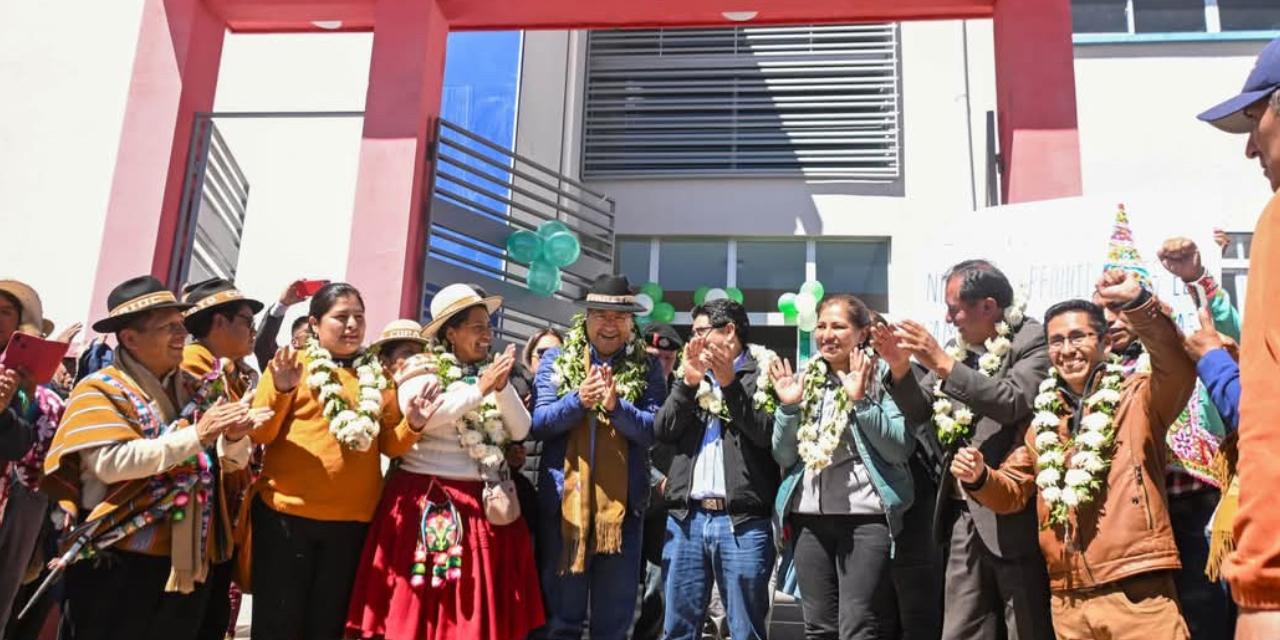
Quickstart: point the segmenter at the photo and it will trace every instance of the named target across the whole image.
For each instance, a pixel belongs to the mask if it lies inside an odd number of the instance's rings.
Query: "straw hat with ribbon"
[[[442,326],[452,317],[474,306],[483,305],[491,315],[502,306],[502,298],[498,296],[482,297],[473,289],[469,286],[464,284],[452,284],[442,289],[433,297],[430,307],[432,321],[422,330],[422,335],[429,339],[433,339]]]
[[[262,302],[247,297],[229,280],[218,278],[213,278],[188,285],[183,289],[183,301],[193,306],[184,312],[184,322],[189,330],[200,317],[214,312],[216,308],[231,304],[247,304],[254,315],[260,312],[265,306]]]
[[[383,329],[378,339],[372,344],[370,348],[379,348],[388,343],[398,341],[411,341],[425,346],[428,342],[422,335],[423,327],[416,321],[405,319],[399,319],[388,323]]]
[[[50,336],[54,329],[54,323],[43,317],[41,300],[33,288],[26,284],[15,280],[0,280],[0,291],[7,293],[16,299],[21,307],[21,315],[18,331],[31,335],[42,337]]]

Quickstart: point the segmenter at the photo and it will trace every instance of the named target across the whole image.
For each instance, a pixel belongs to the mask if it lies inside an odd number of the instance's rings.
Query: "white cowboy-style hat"
[[[503,299],[499,296],[481,297],[476,291],[466,284],[453,284],[443,288],[433,297],[430,307],[432,320],[422,331],[421,336],[433,340],[440,328],[453,316],[477,305],[483,305],[491,315],[501,307]]]
[[[380,347],[390,342],[399,341],[411,341],[425,346],[428,342],[422,335],[422,326],[417,322],[407,319],[399,319],[388,323],[383,329],[379,337],[370,347],[375,348]]]

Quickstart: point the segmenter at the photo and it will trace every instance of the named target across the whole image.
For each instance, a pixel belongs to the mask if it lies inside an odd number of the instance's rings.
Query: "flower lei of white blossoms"
[[[485,397],[477,409],[467,412],[455,423],[460,445],[485,473],[495,473],[505,461],[505,448],[512,440],[496,402]],[[435,375],[442,390],[447,391],[456,384],[469,384],[462,377],[462,367],[455,355],[441,347],[433,349],[433,364],[428,375]],[[483,373],[485,363],[478,373]]]
[[[979,373],[986,377],[992,377],[1001,368],[1005,357],[1012,349],[1012,341],[1010,337],[1024,322],[1027,303],[1025,295],[1020,293],[1015,296],[1011,305],[1004,310],[1004,320],[995,326],[996,336],[985,341],[986,352],[979,359]],[[950,398],[943,390],[943,381],[939,380],[934,386],[933,421],[940,444],[947,446],[970,436],[975,415],[967,406]],[[951,346],[945,347],[945,353],[960,363],[967,356],[968,344],[958,335]]]
[[[823,421],[817,406],[827,378],[828,366],[822,358],[813,358],[806,367],[801,405],[800,425],[797,430],[798,452],[807,469],[818,472],[830,465],[835,451],[848,425],[852,403],[843,385],[839,385],[834,395],[835,406],[828,420]]]
[[[390,386],[375,350],[368,349],[354,361],[359,387],[358,401],[355,407],[343,396],[343,387],[336,374],[338,367],[330,352],[322,347],[315,338],[308,340],[303,353],[306,361],[308,385],[317,391],[318,398],[323,407],[323,414],[329,421],[329,431],[344,447],[357,451],[367,451],[380,431],[382,392]]]
[[[757,388],[753,398],[754,408],[771,414],[777,409],[777,400],[771,377],[768,373],[770,365],[779,358],[777,354],[768,348],[750,343],[746,348],[757,365],[757,369],[760,373],[757,378]],[[722,390],[711,383],[708,377],[704,377],[698,388],[695,398],[700,408],[708,414],[716,416],[726,422],[732,419],[724,400]],[[683,361],[673,373],[677,380],[682,379],[685,363]]]
[[[559,354],[552,363],[553,369],[552,381],[557,385],[557,397],[562,397],[578,389],[587,376],[586,359],[589,348],[585,315],[580,313],[572,321]],[[638,400],[645,388],[649,369],[648,355],[643,342],[633,333],[633,337],[625,346],[623,359],[614,366],[614,381],[618,397],[633,403]],[[604,412],[602,407],[597,411],[602,416]]]
[[[1056,369],[1051,368],[1047,379],[1041,383],[1035,402],[1036,413],[1031,424],[1035,434],[1035,446],[1038,452],[1036,481],[1041,497],[1049,509],[1049,525],[1063,525],[1067,523],[1070,510],[1094,501],[1104,482],[1103,475],[1110,466],[1109,450],[1114,443],[1115,433],[1114,415],[1120,400],[1124,369],[1119,364],[1107,363],[1099,387],[1084,403],[1085,414],[1081,420],[1079,434],[1063,442],[1058,430],[1065,409],[1058,390],[1059,379]],[[1067,454],[1074,451],[1068,462]]]

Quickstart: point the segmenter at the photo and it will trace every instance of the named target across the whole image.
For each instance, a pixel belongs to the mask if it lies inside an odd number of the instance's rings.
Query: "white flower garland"
[[[806,368],[801,406],[800,425],[797,430],[798,452],[807,469],[818,472],[830,465],[835,451],[849,423],[849,416],[852,406],[849,396],[843,385],[838,386],[834,398],[835,406],[830,418],[824,422],[817,407],[827,378],[828,366],[822,358],[813,358]]]
[[[1115,433],[1114,415],[1120,400],[1124,369],[1118,364],[1107,363],[1098,389],[1085,400],[1080,432],[1074,437],[1063,441],[1058,430],[1065,409],[1058,390],[1059,379],[1056,369],[1051,368],[1047,379],[1041,383],[1035,402],[1036,414],[1031,424],[1035,434],[1035,447],[1038,452],[1036,484],[1049,511],[1049,525],[1063,525],[1067,523],[1070,510],[1092,502],[1105,482],[1104,474],[1110,466],[1109,450],[1114,443]],[[1073,451],[1069,461],[1066,456]]]
[[[306,361],[308,385],[317,391],[318,398],[323,407],[323,414],[329,421],[329,430],[344,447],[357,451],[367,451],[380,431],[382,392],[390,386],[374,349],[367,350],[355,360],[354,365],[359,383],[358,404],[353,408],[343,394],[343,387],[336,374],[338,367],[330,352],[322,347],[315,338],[308,340],[303,353]]]
[[[757,388],[752,400],[755,409],[771,414],[777,409],[777,399],[772,380],[768,372],[771,365],[778,357],[776,353],[762,345],[749,344],[745,348],[756,363],[759,374],[757,378]],[[696,392],[696,400],[700,408],[708,414],[715,415],[727,422],[731,419],[720,388],[711,384],[709,378],[705,375]],[[681,362],[673,373],[675,379],[682,381],[685,363]]]
[[[1004,310],[1004,320],[996,324],[996,336],[983,341],[986,351],[979,359],[978,373],[986,377],[993,377],[1003,365],[1005,357],[1012,349],[1011,337],[1024,321],[1027,302],[1025,295],[1019,294],[1014,297],[1012,304]],[[934,386],[933,393],[936,399],[933,405],[933,421],[940,444],[949,446],[970,436],[975,415],[967,406],[950,398],[943,390],[943,381],[939,380]],[[945,347],[945,353],[958,362],[963,362],[970,346],[958,335],[951,346]]]
[[[505,448],[512,440],[496,402],[485,398],[477,409],[466,413],[455,423],[460,445],[486,474],[496,473],[505,461]],[[431,375],[436,375],[442,390],[447,391],[456,383],[473,384],[462,379],[462,367],[455,355],[438,347],[432,355]]]

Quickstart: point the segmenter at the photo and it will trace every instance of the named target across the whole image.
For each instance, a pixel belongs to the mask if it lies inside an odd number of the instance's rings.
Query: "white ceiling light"
[[[758,11],[727,11],[722,12],[722,16],[728,20],[738,22],[743,22],[751,20],[758,16]]]
[[[335,30],[341,28],[344,23],[340,20],[317,20],[310,23],[317,28],[328,30]]]

